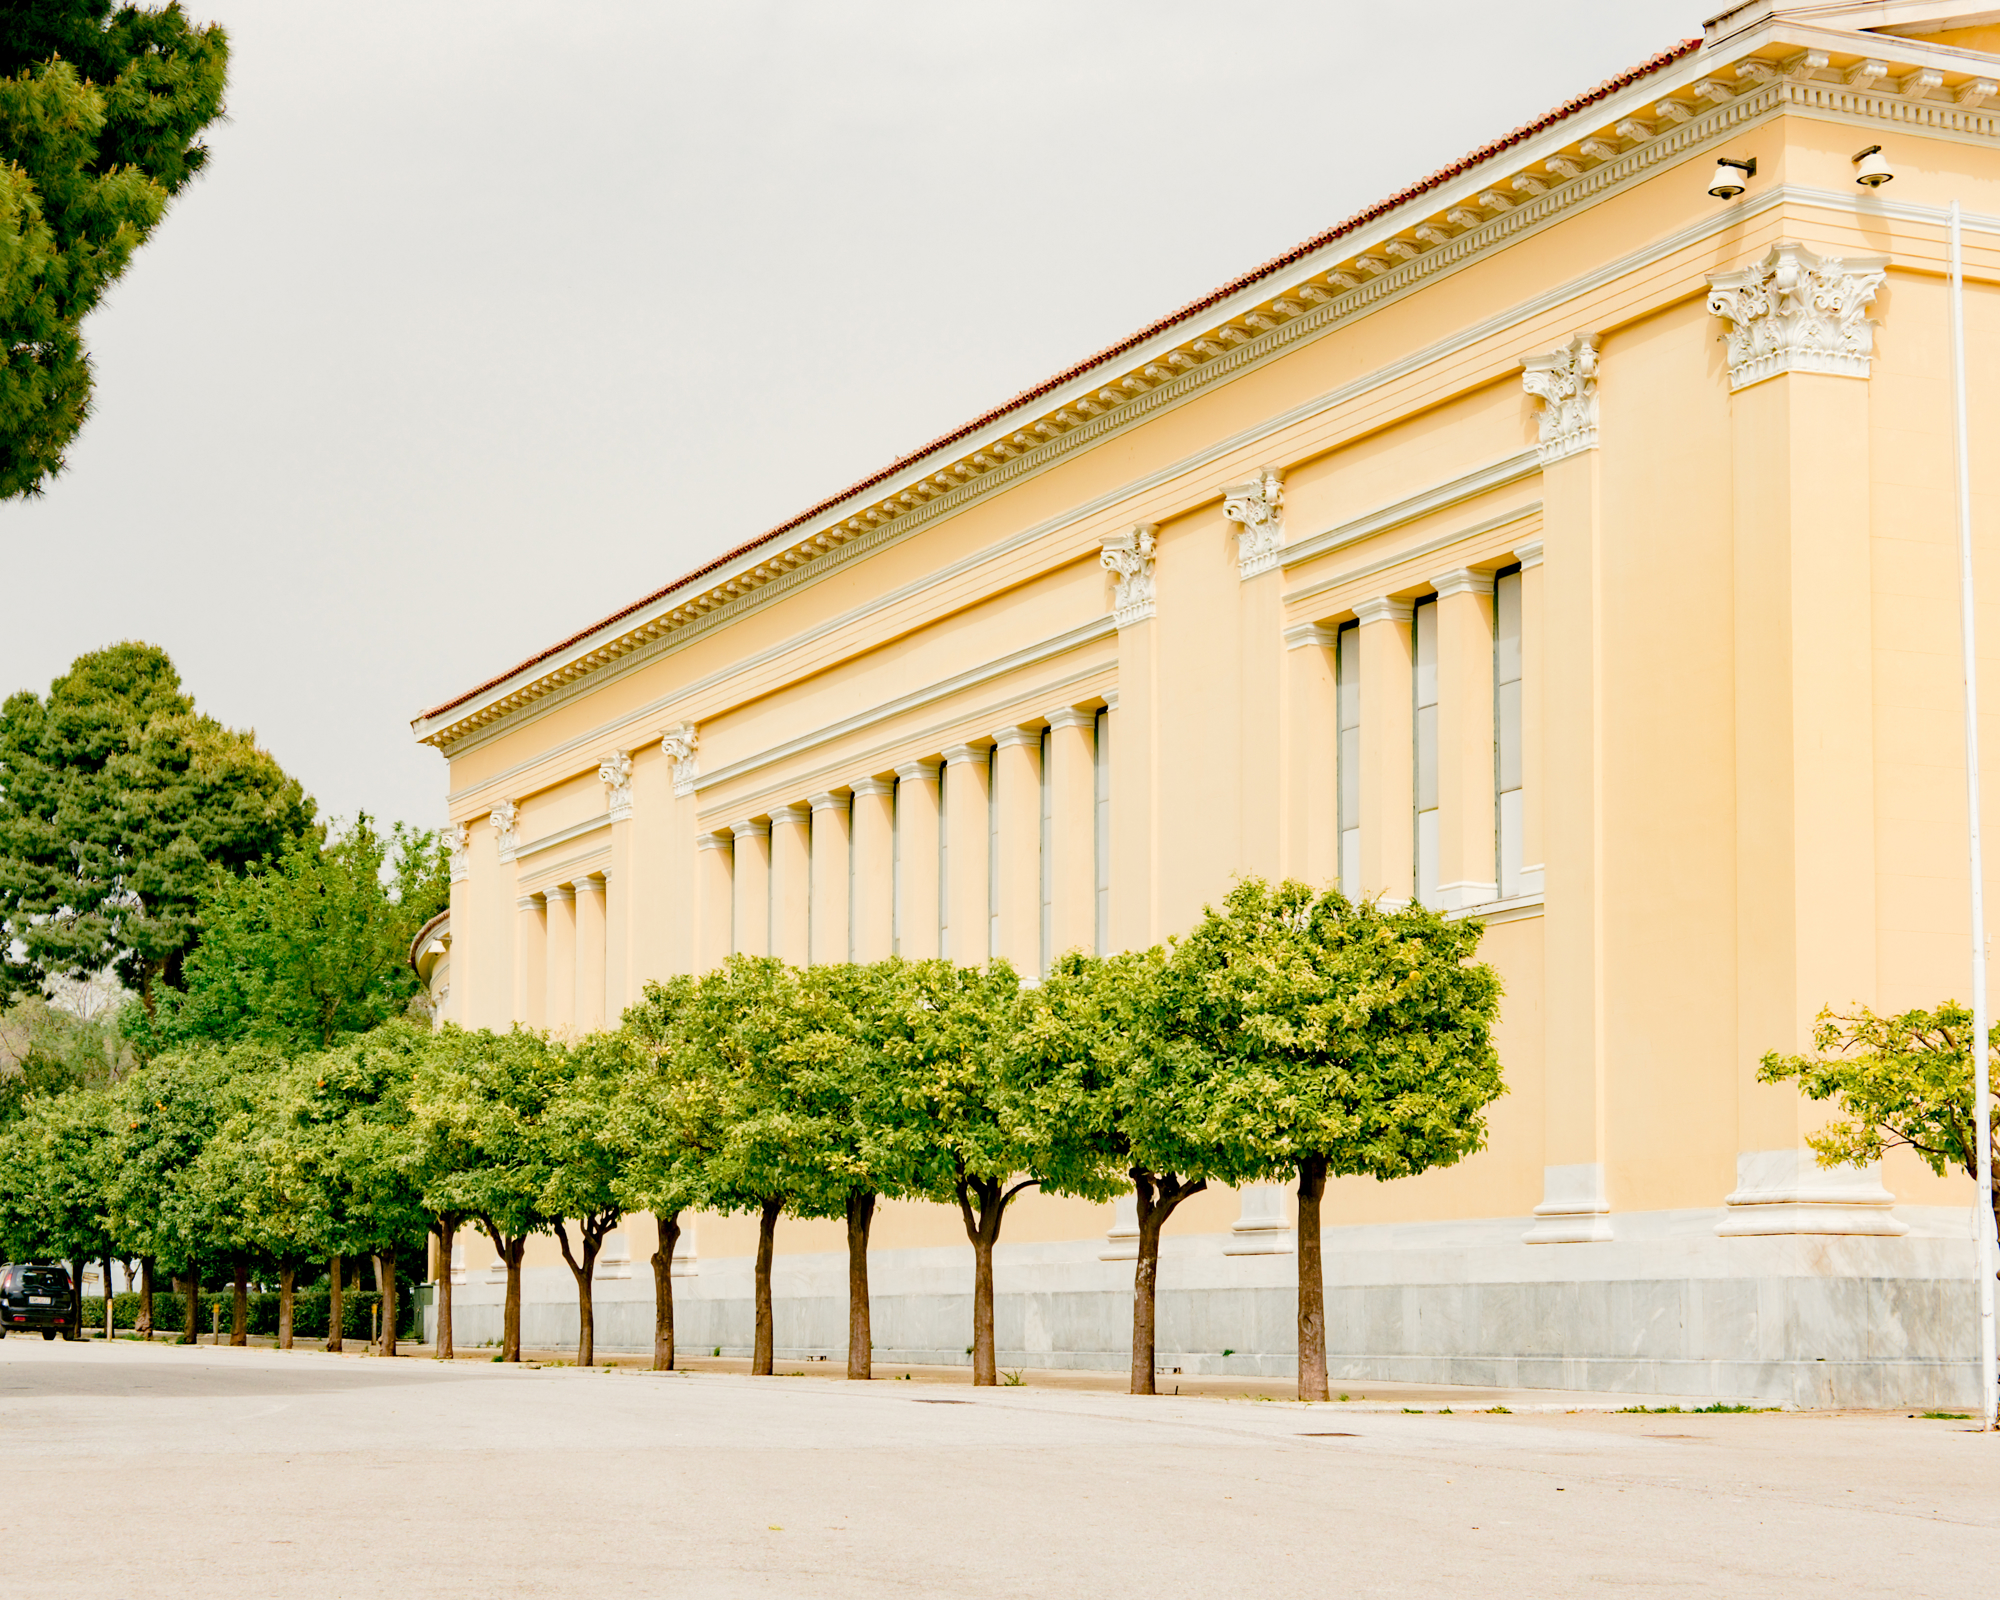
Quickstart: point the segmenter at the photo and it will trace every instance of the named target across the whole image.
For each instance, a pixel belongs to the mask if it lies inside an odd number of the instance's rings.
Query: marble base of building
[[[1329,1370],[1336,1385],[1388,1380],[1716,1397],[1791,1407],[1966,1407],[1976,1399],[1975,1291],[1966,1213],[1899,1207],[1905,1235],[1718,1237],[1715,1210],[1618,1215],[1614,1240],[1549,1246],[1523,1244],[1524,1219],[1328,1230],[1326,1239]],[[1295,1371],[1295,1256],[1243,1253],[1232,1235],[1169,1238],[1162,1255],[1157,1357],[1163,1373],[1268,1376],[1281,1385]],[[1123,1370],[1129,1365],[1131,1267],[1088,1243],[1001,1246],[996,1259],[999,1361],[1005,1367]],[[877,1361],[964,1365],[970,1333],[970,1250],[879,1250],[870,1261]],[[780,1256],[774,1278],[776,1342],[780,1364],[846,1358],[845,1254]],[[688,1354],[748,1355],[752,1338],[751,1260],[691,1258],[676,1268],[678,1346]],[[653,1308],[650,1268],[635,1260],[626,1276],[600,1276],[594,1295],[599,1353],[651,1351]],[[578,1327],[573,1280],[561,1267],[524,1272],[523,1338],[529,1349],[572,1348]],[[499,1339],[501,1287],[480,1271],[454,1289],[454,1336],[460,1351]]]

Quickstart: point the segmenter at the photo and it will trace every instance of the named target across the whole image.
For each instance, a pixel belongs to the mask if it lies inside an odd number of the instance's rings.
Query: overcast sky
[[[1143,0],[788,0],[542,0],[186,0],[231,32],[231,92],[209,173],[184,195],[86,333],[97,366],[96,414],[43,501],[0,507],[7,603],[0,617],[0,692],[45,686],[78,653],[130,636],[167,647],[203,709],[258,736],[333,814],[442,821],[445,764],[410,739],[410,717],[778,522],[910,448],[1701,27],[1703,6],[1638,0],[1508,4]]]

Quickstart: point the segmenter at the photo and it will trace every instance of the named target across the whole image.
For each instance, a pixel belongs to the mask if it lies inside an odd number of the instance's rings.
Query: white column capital
[[[607,787],[607,810],[611,820],[615,822],[629,819],[632,813],[632,798],[631,785],[633,762],[630,752],[616,751],[605,758],[598,768],[598,779]]]
[[[1596,447],[1598,439],[1598,334],[1580,333],[1558,349],[1529,357],[1523,362],[1523,388],[1542,403],[1539,432],[1540,465],[1546,467],[1570,455]]]
[[[470,829],[463,823],[448,822],[442,832],[441,841],[448,855],[450,882],[461,882],[470,877]]]
[[[894,770],[899,781],[933,783],[938,782],[940,762],[936,760],[924,759],[897,766]]]
[[[1530,568],[1540,566],[1543,562],[1544,543],[1540,540],[1535,540],[1516,547],[1511,552],[1524,570]]]
[[[808,798],[807,803],[812,813],[839,811],[847,811],[849,803],[847,796],[829,791],[812,794]]]
[[[1060,708],[1049,714],[1047,720],[1051,729],[1075,727],[1094,727],[1096,714],[1094,709],[1070,706]]]
[[[734,842],[732,835],[727,831],[713,831],[700,834],[696,841],[698,850],[726,850],[731,848]]]
[[[1276,468],[1265,467],[1249,482],[1224,489],[1224,518],[1237,524],[1239,579],[1247,580],[1280,566],[1283,542],[1283,478]]]
[[[683,721],[663,729],[660,736],[662,750],[674,765],[675,772],[674,785],[677,798],[693,794],[698,776],[698,731],[695,723]]]
[[[729,824],[729,831],[734,838],[769,836],[770,822],[766,819],[746,818]]]
[[[538,911],[542,909],[544,902],[539,895],[530,894],[519,897],[516,902],[517,910],[522,911]]]
[[[1117,710],[1119,703],[1119,690],[1115,687],[1105,690],[1102,697],[1107,710]]]
[[[573,892],[578,896],[602,896],[606,891],[606,879],[602,876],[588,876],[575,880],[572,886]]]
[[[943,753],[943,759],[946,766],[957,766],[985,762],[988,758],[987,747],[968,744],[959,744],[948,748]]]
[[[1286,648],[1290,650],[1313,646],[1332,649],[1337,643],[1337,629],[1318,623],[1301,623],[1284,628],[1283,637]]]
[[[1154,568],[1156,558],[1157,526],[1142,522],[1121,533],[1106,536],[1101,543],[1100,564],[1115,575],[1113,606],[1114,625],[1121,629],[1153,617],[1156,613]]]
[[[1039,747],[1042,732],[1040,728],[1021,725],[1013,725],[995,731],[992,736],[997,747],[1003,748],[1030,745]]]
[[[542,891],[545,901],[551,905],[573,901],[575,894],[574,886],[570,884],[555,884],[547,887]]]
[[[872,776],[855,781],[850,787],[853,798],[889,796],[893,794],[895,786],[892,781]]]
[[[518,807],[513,801],[502,801],[492,807],[489,820],[497,839],[500,861],[507,862],[515,861],[518,841]]]
[[[1459,568],[1437,576],[1432,581],[1433,588],[1440,599],[1466,593],[1490,596],[1494,592],[1495,580],[1493,573],[1466,568]]]
[[[769,814],[770,826],[773,830],[780,825],[796,825],[803,826],[809,824],[811,812],[808,806],[795,804],[779,807],[774,807]]]
[[[1709,277],[1708,310],[1728,322],[1727,340],[1732,392],[1791,371],[1868,378],[1871,363],[1873,323],[1864,315],[1886,278],[1887,257],[1823,257],[1797,242],[1779,242],[1754,266]]]
[[[1357,620],[1364,626],[1382,622],[1393,622],[1408,626],[1412,618],[1413,608],[1412,603],[1387,597],[1375,597],[1357,603],[1354,609]]]

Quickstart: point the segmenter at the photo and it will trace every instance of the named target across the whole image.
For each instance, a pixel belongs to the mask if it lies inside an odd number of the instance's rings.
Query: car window
[[[68,1272],[58,1269],[29,1269],[22,1271],[23,1288],[25,1292],[45,1294],[56,1293],[68,1294],[70,1287]]]

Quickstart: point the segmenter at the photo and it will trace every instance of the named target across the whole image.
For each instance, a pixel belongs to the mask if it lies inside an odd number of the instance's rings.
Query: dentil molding
[[[1596,447],[1598,440],[1598,396],[1597,389],[1598,335],[1580,332],[1568,343],[1554,351],[1530,357],[1524,362],[1523,383],[1528,393],[1540,400],[1539,453],[1544,468],[1573,454]]]
[[[1886,278],[1886,257],[1824,258],[1798,243],[1780,242],[1758,263],[1743,270],[1711,276],[1708,309],[1729,324],[1726,335],[1732,392],[1793,370],[1867,378],[1870,370],[1873,324],[1865,313]]]
[[[1237,524],[1239,578],[1246,580],[1280,566],[1283,541],[1282,502],[1282,478],[1277,470],[1265,467],[1252,482],[1225,489],[1224,516]]]
[[[1152,618],[1156,613],[1155,595],[1156,525],[1141,523],[1122,533],[1109,535],[1103,540],[1100,555],[1101,565],[1115,575],[1113,617],[1115,625],[1121,629]]]

